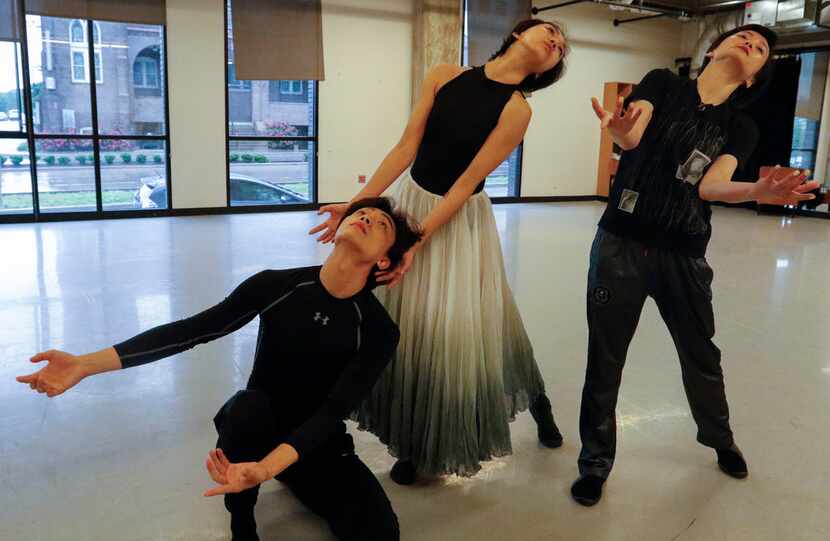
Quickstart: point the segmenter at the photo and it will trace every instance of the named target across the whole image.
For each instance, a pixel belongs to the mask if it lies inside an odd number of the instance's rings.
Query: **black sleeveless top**
[[[470,164],[498,122],[503,109],[518,86],[499,82],[487,78],[482,65],[465,71],[446,83],[439,90],[428,118],[423,137],[410,173],[419,186],[437,195],[445,195]],[[484,178],[474,192],[479,193],[484,187]]]

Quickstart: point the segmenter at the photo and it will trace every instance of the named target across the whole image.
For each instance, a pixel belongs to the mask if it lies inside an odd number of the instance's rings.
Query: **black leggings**
[[[580,415],[580,433],[583,445],[579,459],[579,473],[607,478],[614,463],[616,448],[616,404],[628,348],[635,332],[646,297],[653,297],[676,346],[680,362],[684,387],[693,417],[698,427],[697,441],[712,448],[730,447],[733,441],[721,367],[721,353],[712,340],[715,333],[711,287],[713,273],[705,259],[685,256],[662,248],[650,248],[640,242],[619,237],[599,228],[591,250],[588,283],[587,313],[589,330],[588,361]]]
[[[285,484],[304,505],[327,521],[338,540],[350,541],[398,541],[400,536],[397,518],[385,493],[376,478],[355,454],[351,436],[342,435],[342,444],[330,445],[301,459],[275,478]],[[259,461],[279,444],[274,415],[269,397],[261,391],[244,390],[237,393],[220,409],[214,420],[219,436],[217,444],[231,462]],[[250,512],[257,501],[259,486],[236,494],[225,495],[225,505],[229,512]]]

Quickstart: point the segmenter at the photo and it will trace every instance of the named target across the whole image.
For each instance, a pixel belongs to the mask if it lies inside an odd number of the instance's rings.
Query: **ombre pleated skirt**
[[[416,254],[412,267],[396,288],[380,287],[374,291],[400,329],[401,336],[396,355],[367,398],[351,416],[361,428],[377,435],[394,457],[413,461],[421,475],[475,475],[482,461],[511,454],[509,422],[545,389],[526,331],[506,279],[500,242],[490,200],[483,191],[470,197],[449,223],[440,228]],[[400,208],[421,222],[443,198],[425,190],[407,175],[397,182],[392,194]]]

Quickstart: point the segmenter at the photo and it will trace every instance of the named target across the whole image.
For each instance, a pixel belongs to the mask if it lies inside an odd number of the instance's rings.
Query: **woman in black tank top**
[[[540,442],[551,448],[562,445],[530,343],[506,279],[498,234],[489,200],[482,190],[486,176],[505,160],[523,138],[532,113],[521,92],[541,90],[557,81],[563,75],[567,44],[560,24],[529,19],[518,24],[486,65],[465,70],[451,65],[437,65],[427,74],[418,100],[402,138],[388,154],[366,186],[352,201],[382,194],[411,165],[411,170],[393,188],[400,206],[423,223],[424,240],[408,252],[398,269],[378,276],[391,286],[375,293],[402,330],[396,358],[378,382],[372,394],[352,417],[379,437],[399,460],[391,472],[395,482],[410,485],[418,473],[475,475],[482,461],[512,453],[508,423],[521,411],[529,408],[537,423]],[[319,213],[330,213],[330,218],[310,233],[322,232],[320,242],[330,242],[347,204],[323,206]],[[409,271],[401,286],[392,288]]]

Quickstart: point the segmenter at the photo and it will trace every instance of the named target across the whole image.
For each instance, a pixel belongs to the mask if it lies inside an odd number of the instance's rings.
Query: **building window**
[[[70,58],[72,77],[72,83],[89,83],[88,56],[88,46],[86,40],[86,27],[85,23],[79,20],[73,20],[70,24]],[[102,63],[103,59],[101,51],[101,33],[100,26],[97,22],[93,22],[93,32],[95,53],[95,76],[97,84],[103,83],[103,74]]]
[[[87,28],[85,22],[75,19],[70,24],[70,43],[74,46],[86,46],[87,42],[87,37],[86,32]],[[101,30],[98,22],[93,22],[93,32],[94,44],[96,47],[100,47],[102,43],[101,38]]]
[[[158,79],[158,64],[155,59],[138,57],[134,65],[134,85],[139,88],[158,88],[159,84]]]
[[[88,82],[86,63],[86,56],[83,51],[72,51],[72,81],[78,83]]]
[[[102,57],[102,53],[99,49],[94,52],[95,64],[95,76],[97,84],[103,83]]]
[[[301,95],[303,92],[303,81],[293,80],[291,81],[280,81],[280,92],[287,95]]]
[[[77,44],[81,46],[86,46],[86,26],[81,21],[77,20],[73,20],[70,25],[70,41],[73,45]]]
[[[159,55],[158,51],[152,48],[148,48],[141,51],[134,62],[133,69],[133,80],[135,88],[146,89],[159,89],[160,85],[160,78]]]
[[[88,50],[74,49],[71,52],[71,61],[72,83],[89,83],[89,74],[87,62],[88,56]],[[95,68],[96,82],[99,84],[103,83],[102,59],[102,55],[101,51],[95,50]]]
[[[269,93],[269,100],[271,103],[282,102],[292,102],[297,103],[306,101],[305,93],[306,95],[307,82],[300,80],[287,80],[277,81],[269,81],[268,91]]]

